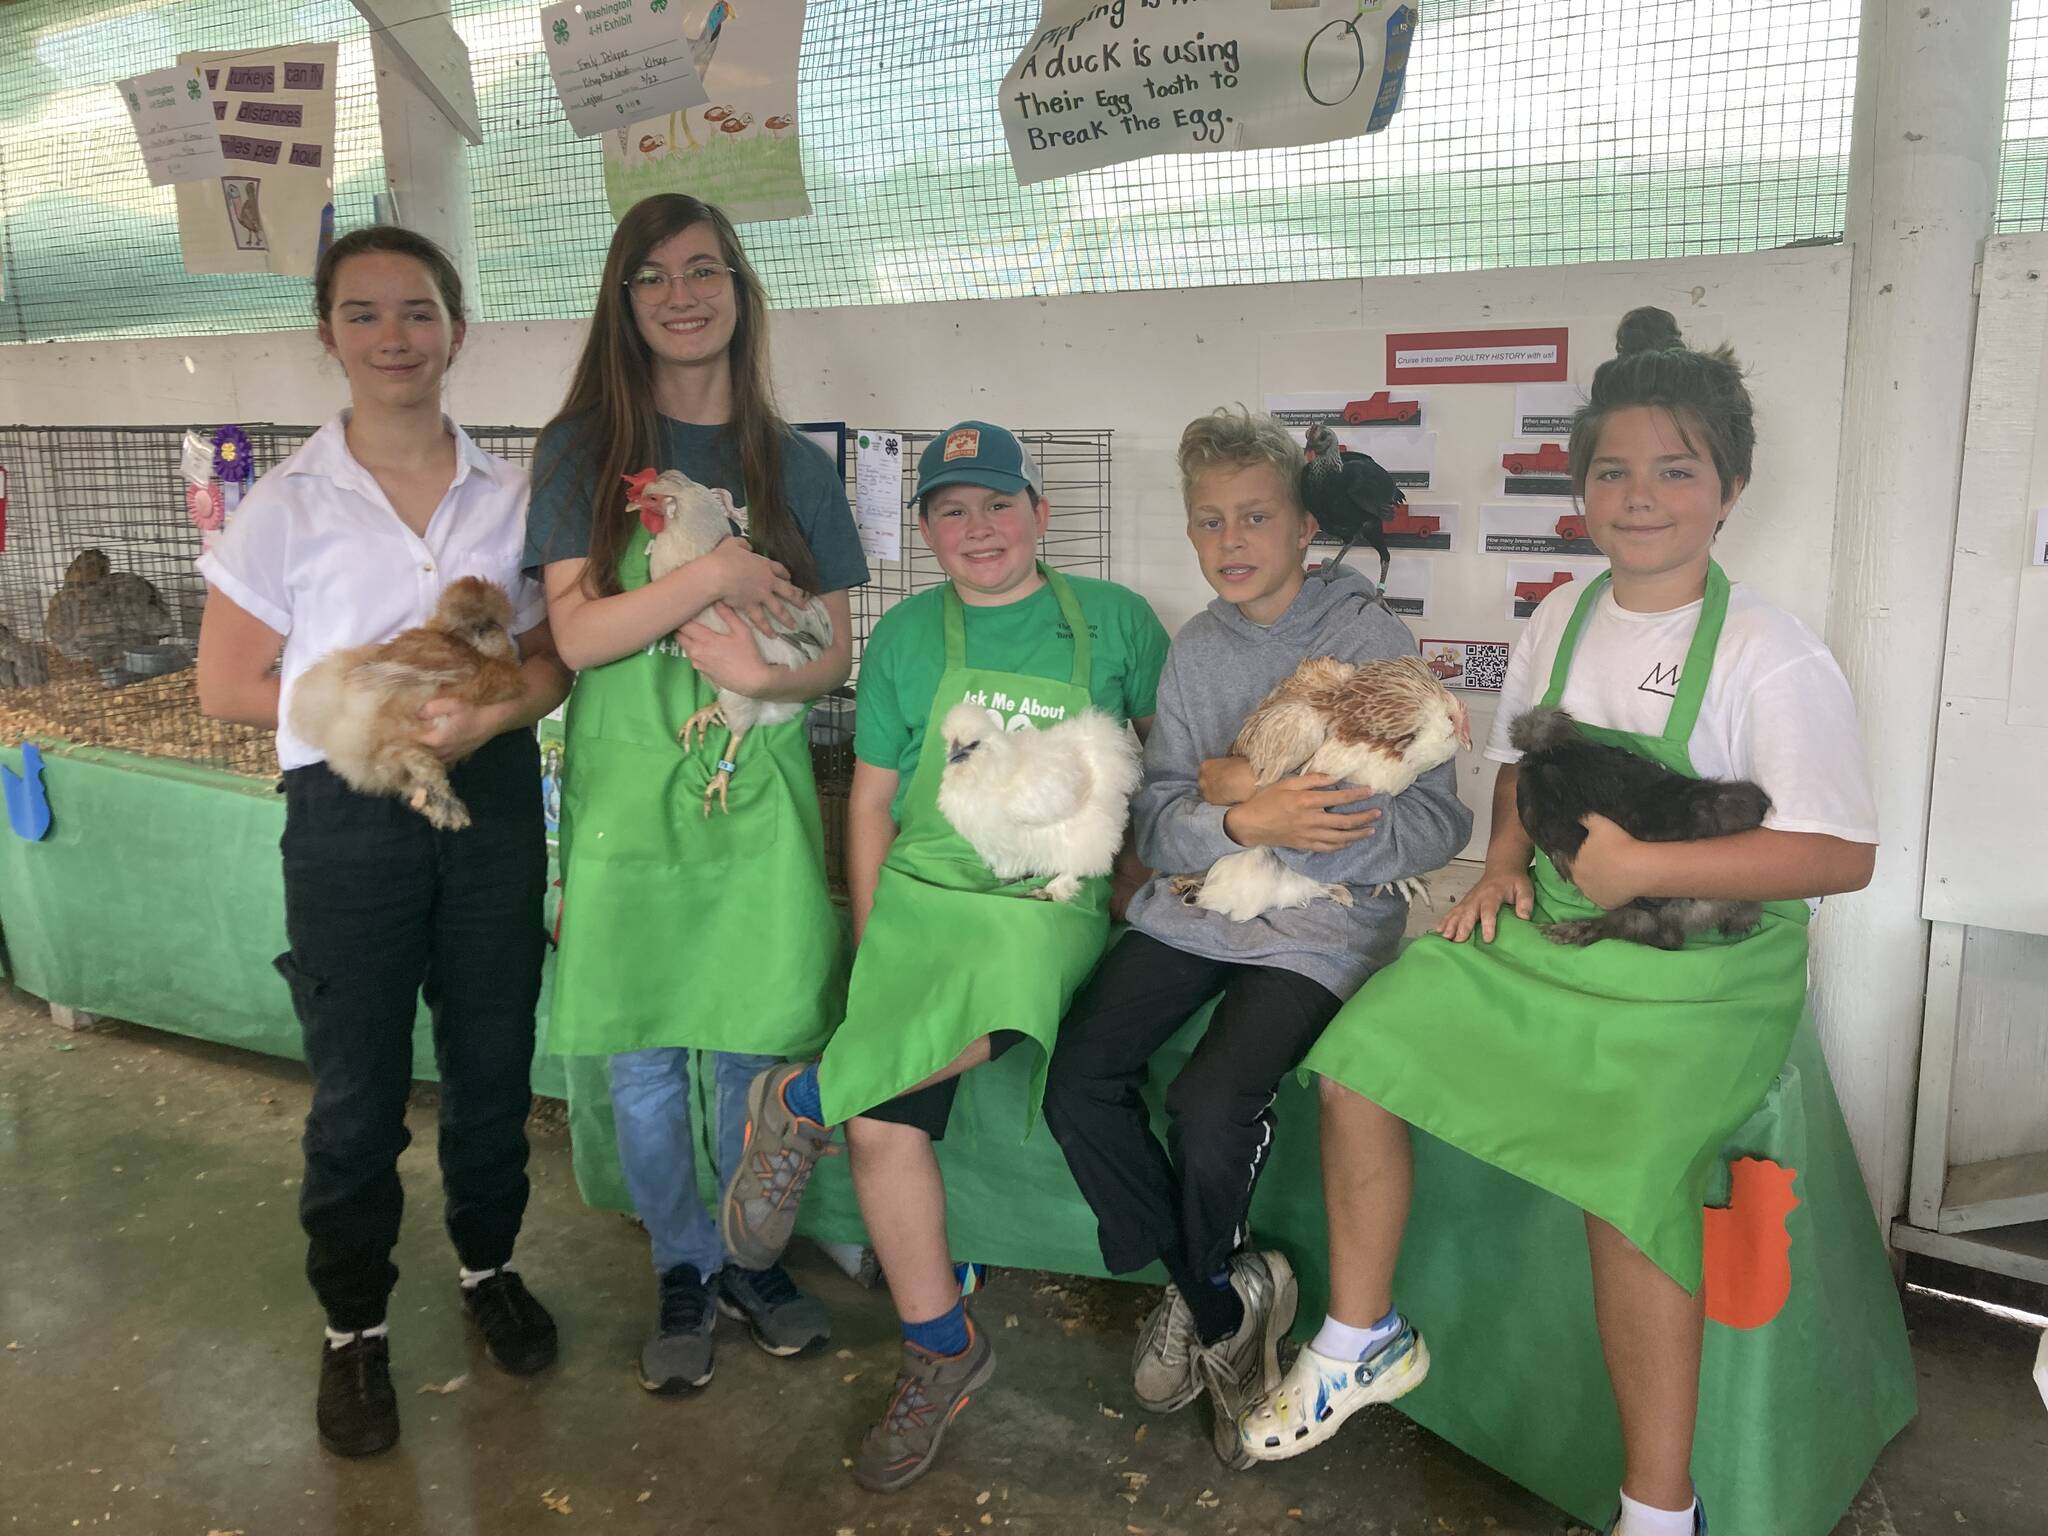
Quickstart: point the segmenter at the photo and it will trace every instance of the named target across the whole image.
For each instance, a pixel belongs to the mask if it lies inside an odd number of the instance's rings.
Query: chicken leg
[[[727,791],[732,772],[736,769],[737,755],[740,743],[744,738],[745,732],[730,733],[718,765],[718,770],[707,783],[704,795],[704,816],[708,819],[711,812],[711,798],[716,794],[722,811],[728,814]]]
[[[688,718],[677,734],[678,741],[687,748],[699,744],[692,739],[694,732],[699,740],[707,739],[712,724],[730,727],[720,702],[715,701]]]
[[[1376,896],[1391,894],[1399,894],[1410,906],[1419,897],[1430,910],[1434,911],[1433,897],[1425,880],[1420,876],[1405,878],[1376,885],[1371,893]]]

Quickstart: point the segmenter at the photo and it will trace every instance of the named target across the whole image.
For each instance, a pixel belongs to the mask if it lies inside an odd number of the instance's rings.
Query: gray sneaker
[[[829,1341],[831,1324],[821,1303],[801,1292],[779,1264],[755,1272],[728,1265],[721,1271],[717,1286],[717,1309],[726,1316],[749,1324],[754,1342],[764,1351],[779,1358],[811,1353]]]
[[[969,1348],[957,1357],[936,1357],[906,1342],[895,1384],[885,1415],[866,1435],[853,1468],[859,1484],[873,1491],[894,1491],[911,1483],[927,1470],[951,1421],[968,1405],[972,1393],[993,1378],[995,1354],[987,1336],[968,1314]]]
[[[748,1089],[746,1139],[740,1167],[729,1183],[719,1209],[720,1234],[727,1252],[743,1269],[764,1270],[779,1261],[792,1235],[801,1198],[818,1158],[831,1139],[831,1128],[795,1114],[786,1104],[782,1087],[803,1068],[803,1064],[782,1064],[758,1074]]]
[[[714,1332],[717,1316],[710,1289],[693,1266],[684,1263],[661,1273],[658,1331],[642,1348],[639,1363],[640,1384],[648,1391],[669,1396],[703,1388],[712,1378],[714,1366]]]
[[[1193,1358],[1197,1380],[1210,1399],[1213,1416],[1212,1444],[1220,1460],[1233,1469],[1248,1468],[1254,1460],[1242,1447],[1238,1425],[1241,1414],[1279,1386],[1278,1343],[1292,1327],[1298,1303],[1296,1280],[1287,1259],[1276,1251],[1241,1252],[1229,1260],[1231,1283],[1243,1303],[1244,1317],[1236,1334],[1211,1346],[1196,1345]]]
[[[1194,1370],[1193,1352],[1199,1343],[1191,1311],[1175,1285],[1169,1284],[1141,1327],[1133,1359],[1134,1393],[1139,1405],[1149,1411],[1163,1413],[1178,1411],[1199,1396],[1203,1388]]]

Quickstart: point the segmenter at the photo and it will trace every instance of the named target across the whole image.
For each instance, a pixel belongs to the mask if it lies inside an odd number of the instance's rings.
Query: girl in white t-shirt
[[[1330,1316],[1275,1394],[1241,1420],[1241,1447],[1255,1459],[1282,1459],[1321,1444],[1359,1407],[1404,1396],[1430,1371],[1430,1351],[1393,1303],[1392,1287],[1412,1190],[1411,1124],[1568,1201],[1584,1211],[1597,1321],[1621,1422],[1626,1464],[1616,1529],[1625,1536],[1692,1536],[1706,1525],[1689,1477],[1703,1336],[1701,1211],[1711,1166],[1778,1077],[1804,1009],[1806,898],[1861,888],[1874,867],[1875,811],[1848,686],[1826,649],[1796,620],[1728,581],[1712,558],[1715,537],[1749,479],[1755,435],[1751,402],[1732,354],[1687,349],[1670,314],[1649,308],[1629,315],[1570,437],[1572,485],[1612,575],[1557,590],[1541,605],[1513,661],[1488,755],[1499,761],[1485,874],[1437,928],[1373,978],[1329,1025],[1304,1065],[1322,1077],[1322,1141],[1331,1266]],[[1692,776],[1757,780],[1774,801],[1763,828],[1692,843],[1642,843],[1596,815],[1567,878],[1534,850],[1518,819],[1509,723],[1537,702],[1561,703],[1591,735]],[[1642,895],[1766,902],[1762,923],[1743,936],[1701,935],[1674,953],[1610,939],[1581,948],[1548,939],[1538,926],[1620,906]],[[1517,1361],[1474,1359],[1462,1335],[1436,1339],[1459,1394],[1537,1391],[1562,1403],[1585,1389],[1544,1375],[1543,1351]],[[1523,1276],[1525,1295],[1572,1285],[1571,1274]]]
[[[254,486],[219,546],[198,562],[210,587],[197,660],[201,708],[214,717],[275,728],[287,808],[282,844],[288,949],[276,962],[289,986],[314,1084],[299,1214],[309,1239],[307,1274],[328,1316],[316,1417],[321,1442],[339,1455],[362,1456],[389,1448],[399,1435],[385,1325],[403,1200],[396,1162],[410,1138],[405,1122],[416,1011],[425,993],[442,1088],[439,1139],[448,1229],[461,1263],[461,1298],[495,1364],[521,1374],[555,1359],[555,1324],[508,1265],[527,1199],[525,1122],[544,941],[541,911],[547,870],[533,724],[564,699],[569,677],[555,656],[540,590],[520,573],[528,483],[524,472],[482,451],[441,413],[442,380],[465,335],[460,275],[440,248],[409,230],[377,226],[342,236],[323,256],[314,275],[319,340],[348,376],[351,404]],[[286,723],[293,686],[308,667],[334,649],[382,641],[429,618],[447,584],[466,575],[494,580],[512,596],[526,693],[497,707],[437,698],[420,710],[419,739],[445,761],[473,823],[462,831],[438,831],[400,799],[353,792]]]

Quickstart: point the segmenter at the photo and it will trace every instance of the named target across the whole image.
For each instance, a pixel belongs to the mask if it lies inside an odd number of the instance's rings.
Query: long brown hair
[[[695,225],[710,224],[717,234],[721,260],[732,269],[736,322],[728,350],[733,410],[720,438],[721,450],[741,475],[753,548],[787,567],[795,584],[815,591],[817,567],[784,496],[781,469],[787,426],[777,411],[768,372],[765,289],[748,261],[731,222],[719,208],[684,194],[663,193],[641,200],[622,217],[610,243],[587,339],[563,405],[545,430],[556,438],[535,466],[536,487],[577,465],[576,493],[591,499],[593,517],[583,581],[587,591],[599,598],[620,592],[618,567],[636,521],[626,504],[622,477],[657,463],[658,424],[650,349],[640,333],[625,282],[656,246]]]
[[[1735,355],[1727,344],[1707,353],[1687,346],[1674,316],[1659,307],[1647,306],[1630,311],[1617,326],[1617,354],[1596,369],[1588,404],[1576,415],[1569,440],[1568,459],[1572,494],[1582,498],[1601,430],[1610,414],[1630,407],[1660,407],[1669,413],[1689,451],[1698,453],[1703,445],[1718,474],[1723,505],[1751,474],[1755,440],[1754,406]]]

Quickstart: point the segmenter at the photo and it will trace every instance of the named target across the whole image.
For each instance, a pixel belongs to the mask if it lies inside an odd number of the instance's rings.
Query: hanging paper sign
[[[544,50],[556,92],[574,133],[586,137],[649,118],[703,104],[707,100],[693,55],[682,5],[676,0],[608,0],[585,5],[571,1],[542,7],[540,19]]]
[[[209,94],[197,70],[189,66],[172,66],[119,81],[118,86],[136,131],[150,183],[155,186],[211,179],[226,170]]]
[[[1399,108],[1417,15],[1413,0],[1349,0],[1334,18],[1319,5],[1276,4],[1274,0],[1181,0],[1170,7],[1125,4],[1125,0],[1043,0],[1038,23],[1003,80],[999,105],[1017,177],[1022,185],[1159,154],[1249,150],[1318,143],[1380,131]]]
[[[204,181],[180,183],[177,190],[180,238],[188,273],[264,272],[310,278],[322,244],[323,218],[331,203],[335,119],[334,92],[338,44],[322,43],[253,51],[182,53],[178,65],[199,68],[210,94],[224,170]]]
[[[1387,334],[1385,379],[1390,383],[1452,383],[1557,382],[1567,378],[1568,332],[1565,327],[1496,329]]]
[[[805,13],[805,4],[747,5],[743,15],[722,0],[683,11],[690,54],[705,93],[696,102],[658,115],[648,111],[629,124],[613,124],[603,136],[607,198],[615,218],[648,195],[679,191],[716,204],[738,223],[801,217],[810,211],[800,152],[797,98],[797,66]]]
[[[873,560],[892,561],[901,560],[901,531],[904,499],[902,442],[899,434],[864,430],[857,435],[855,518],[864,555]]]

